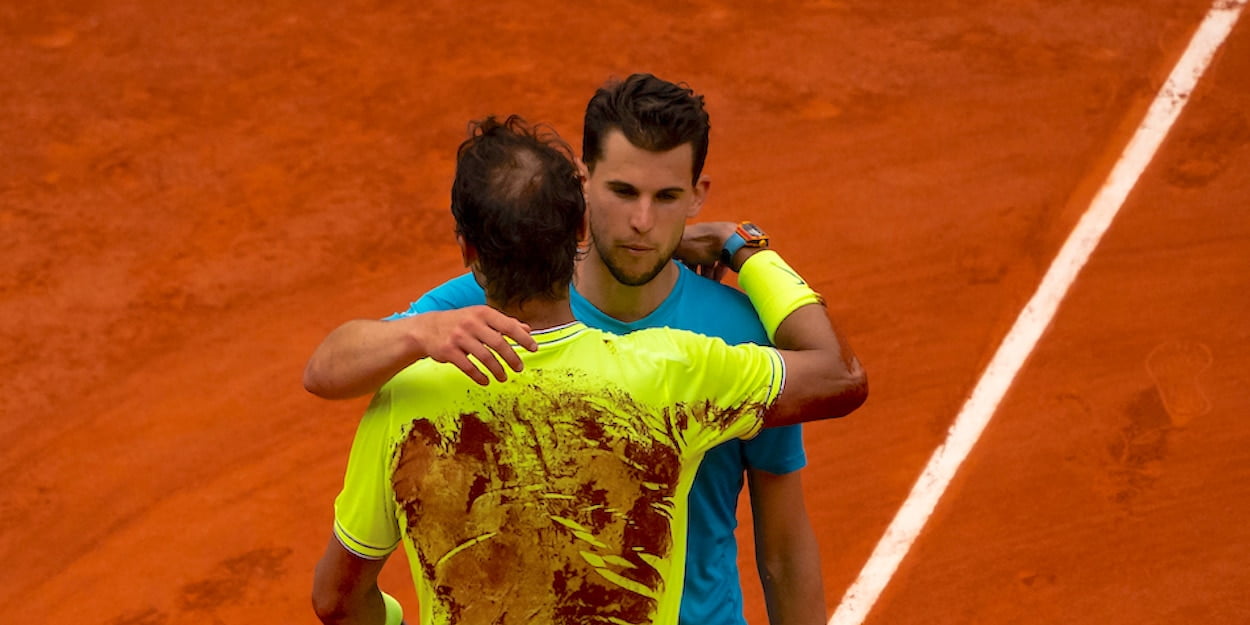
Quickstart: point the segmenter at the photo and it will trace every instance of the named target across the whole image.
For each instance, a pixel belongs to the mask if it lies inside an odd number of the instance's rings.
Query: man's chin
[[[663,271],[668,261],[661,261],[652,267],[642,270],[624,267],[621,263],[611,262],[605,263],[609,271],[617,282],[626,286],[636,287],[640,287],[650,283]]]

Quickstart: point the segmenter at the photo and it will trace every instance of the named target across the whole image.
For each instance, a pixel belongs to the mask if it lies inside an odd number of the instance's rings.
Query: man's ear
[[[711,181],[706,175],[701,175],[699,179],[693,187],[694,198],[687,211],[687,218],[692,218],[698,215],[705,203],[710,191]]]
[[[461,253],[464,266],[471,269],[477,264],[477,251],[475,247],[467,242],[461,234],[457,233],[456,240]]]
[[[581,223],[578,229],[578,246],[579,250],[587,250],[589,247],[590,232],[589,223],[589,211],[584,211]]]
[[[581,157],[575,157],[574,161],[576,166],[579,178],[584,184],[589,176],[589,169]]]
[[[581,158],[575,158],[575,163],[577,170],[577,174],[581,183],[583,194],[587,193],[589,186],[589,178],[590,174],[589,169]]]

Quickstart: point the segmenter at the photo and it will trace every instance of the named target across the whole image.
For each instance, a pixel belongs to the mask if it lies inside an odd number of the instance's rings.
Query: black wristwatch
[[[721,262],[726,265],[731,265],[731,261],[735,253],[744,247],[764,249],[769,247],[769,236],[754,223],[747,221],[740,222],[735,231],[726,241],[721,252]]]

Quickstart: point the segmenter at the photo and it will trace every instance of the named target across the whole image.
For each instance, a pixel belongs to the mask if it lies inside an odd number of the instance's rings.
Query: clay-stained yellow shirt
[[[704,452],[727,439],[753,437],[763,425],[762,414],[782,391],[784,365],[776,349],[752,345],[729,346],[717,339],[677,330],[650,329],[619,337],[575,323],[533,334],[540,346],[536,353],[518,349],[526,369],[482,388],[452,366],[423,360],[405,369],[378,392],[361,422],[351,452],[344,487],[335,504],[335,534],[346,548],[365,558],[382,558],[403,543],[418,593],[422,624],[677,623],[683,577],[687,494]]]

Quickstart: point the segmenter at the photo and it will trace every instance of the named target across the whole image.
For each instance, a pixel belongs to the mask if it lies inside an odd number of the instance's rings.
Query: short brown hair
[[[456,172],[451,195],[451,207],[458,233],[477,250],[478,266],[488,298],[503,305],[520,304],[534,297],[553,299],[564,296],[572,279],[585,208],[581,184],[569,146],[549,127],[542,125],[531,126],[514,114],[501,123],[493,116],[470,123],[469,136],[458,148]]]

